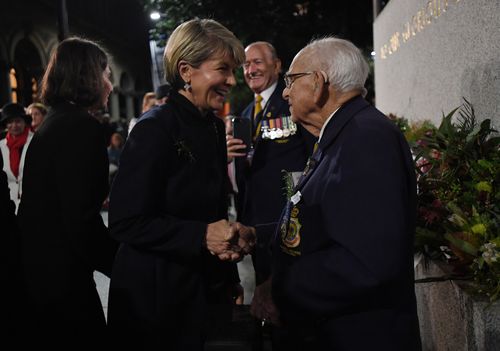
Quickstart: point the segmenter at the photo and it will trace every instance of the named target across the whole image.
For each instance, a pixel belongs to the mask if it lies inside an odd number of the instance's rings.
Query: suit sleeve
[[[330,163],[320,203],[310,209],[309,221],[319,224],[320,230],[326,234],[328,244],[303,257],[293,265],[284,279],[285,289],[289,294],[290,313],[303,313],[314,316],[335,315],[388,298],[399,290],[390,288],[404,281],[412,283],[411,268],[413,233],[411,229],[413,207],[411,193],[415,191],[412,171],[405,160],[408,156],[406,142],[391,130],[362,130],[347,138],[335,157],[337,161]],[[301,223],[304,227],[314,223]]]
[[[272,256],[271,244],[273,240],[272,239],[275,233],[278,222],[255,225],[257,239],[255,249],[252,257],[256,278],[256,286],[257,286],[265,282],[271,276]]]
[[[166,253],[183,258],[189,258],[200,255],[202,248],[202,242],[206,232],[206,223],[180,218],[166,212],[164,205],[169,174],[175,171],[177,160],[172,137],[152,118],[146,118],[136,125],[128,139],[120,160],[120,167],[113,184],[110,199],[110,223],[111,235],[120,242],[125,243],[150,252]]]
[[[100,214],[101,207],[108,191],[108,162],[104,136],[98,123],[86,116],[77,120],[79,124],[74,127],[79,131],[75,133],[68,133],[66,140],[66,146],[60,150],[60,156],[55,173],[58,177],[56,193],[61,197],[61,214],[66,233],[70,233],[69,241],[74,250],[81,259],[87,262],[89,266],[109,276],[117,247],[117,243],[112,240]]]

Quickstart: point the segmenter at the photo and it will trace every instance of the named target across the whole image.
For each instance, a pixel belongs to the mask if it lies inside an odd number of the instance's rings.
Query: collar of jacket
[[[317,151],[309,160],[303,175],[296,186],[293,192],[300,191],[306,183],[323,158],[324,152],[334,141],[344,127],[353,116],[363,109],[369,106],[369,103],[360,95],[358,95],[344,103],[335,114],[330,122],[325,129]]]
[[[167,104],[172,103],[176,105],[185,112],[187,116],[192,116],[198,119],[207,123],[211,122],[215,118],[217,119],[213,112],[207,112],[206,114],[202,114],[200,111],[191,101],[181,94],[173,91],[170,95]]]
[[[357,95],[343,104],[335,114],[330,122],[326,127],[323,133],[323,135],[319,143],[319,148],[323,151],[330,145],[331,145],[341,131],[352,117],[360,111],[370,105],[361,95]]]

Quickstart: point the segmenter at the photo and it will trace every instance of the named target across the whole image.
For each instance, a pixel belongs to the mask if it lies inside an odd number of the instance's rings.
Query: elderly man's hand
[[[232,135],[228,134],[227,133],[226,138],[226,139],[228,163],[232,162],[233,158],[236,157],[241,157],[246,156],[246,153],[240,151],[246,149],[246,146],[241,139],[235,139]]]
[[[274,303],[272,298],[271,291],[272,279],[270,278],[260,285],[256,286],[254,293],[253,299],[251,304],[250,313],[264,324],[268,322],[278,326],[281,325],[279,311]]]
[[[236,222],[231,224],[231,229],[233,233],[233,239],[232,241],[234,249],[237,250],[235,247],[238,247],[241,252],[245,255],[250,253],[253,251],[256,241],[256,232],[254,227],[246,226],[238,222]]]

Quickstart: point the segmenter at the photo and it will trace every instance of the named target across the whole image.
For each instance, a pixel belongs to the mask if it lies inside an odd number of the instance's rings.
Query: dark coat
[[[0,222],[2,246],[0,250],[0,274],[3,283],[0,292],[0,309],[2,312],[0,319],[3,322],[0,335],[2,345],[7,345],[17,341],[19,329],[19,320],[22,316],[22,305],[21,292],[19,278],[19,258],[18,233],[15,212],[15,204],[10,198],[10,191],[8,186],[7,177],[3,169],[3,160],[0,156]]]
[[[292,172],[301,172],[304,168],[307,159],[311,154],[315,138],[299,124],[297,133],[287,138],[275,139],[263,139],[260,132],[254,143],[254,152],[251,165],[243,158],[236,158],[236,177],[239,191],[237,199],[238,220],[247,225],[256,226],[278,221],[282,210],[286,202],[285,184],[283,171]],[[273,119],[289,115],[289,107],[287,101],[283,99],[282,94],[284,87],[283,80],[279,79],[278,84],[266,105],[254,124],[254,132],[259,121]],[[269,277],[270,267],[270,256],[268,252],[269,240],[268,236],[259,239],[255,264],[257,285]],[[253,101],[242,111],[242,117],[253,120],[253,113],[255,102]]]
[[[414,168],[409,148],[404,137],[389,119],[359,96],[349,101],[339,109],[327,126],[309,169],[294,190],[300,192],[294,199],[300,199],[296,205],[290,203],[275,237],[273,253],[273,296],[285,323],[302,331],[314,334],[324,350],[417,350],[420,346],[414,289],[413,246],[416,207],[415,203],[416,191]]]
[[[183,96],[174,92],[166,104],[148,111],[133,128],[121,156],[120,166],[112,188],[110,200],[110,224],[112,236],[121,243],[112,274],[110,290],[108,321],[116,342],[146,349],[198,350],[202,347],[204,328],[207,317],[207,303],[224,303],[230,307],[230,296],[226,293],[228,287],[238,281],[236,264],[220,261],[203,247],[207,224],[227,218],[227,161],[225,141],[224,123],[212,114],[204,116]]]
[[[108,191],[108,161],[105,140],[100,124],[86,111],[70,103],[61,103],[50,109],[44,122],[33,138],[26,156],[21,203],[18,214],[18,219],[21,232],[21,245],[23,277],[31,307],[27,320],[33,322],[33,327],[42,344],[55,345],[71,340],[80,346],[94,343],[101,338],[105,327],[105,318],[93,277],[95,269],[109,275],[117,245],[110,237],[99,212]]]

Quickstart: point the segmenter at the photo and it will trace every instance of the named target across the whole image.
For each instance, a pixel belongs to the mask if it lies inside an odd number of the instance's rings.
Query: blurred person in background
[[[146,112],[148,111],[155,106],[157,101],[155,92],[146,92],[143,97],[141,115],[138,117],[133,117],[129,122],[127,135],[130,135],[132,129],[135,125],[140,117]]]
[[[110,175],[110,185],[118,169],[120,161],[120,157],[123,149],[124,140],[120,133],[115,132],[111,136],[110,144],[107,149],[108,153]]]
[[[38,102],[30,104],[27,108],[27,113],[31,116],[32,120],[31,125],[31,129],[34,133],[39,128],[44,119],[47,114],[48,110],[46,106],[41,103]]]
[[[23,282],[26,289],[28,311],[25,316],[27,343],[35,343],[37,347],[49,347],[57,349],[89,349],[105,342],[106,321],[94,280],[93,274],[96,270],[109,276],[117,245],[111,238],[100,214],[102,204],[108,193],[108,167],[107,146],[101,125],[91,114],[105,107],[112,89],[107,55],[95,42],[74,37],[61,42],[52,54],[41,83],[41,100],[50,107],[47,117],[34,136],[26,157],[24,187],[18,218],[20,230]]]
[[[170,93],[172,88],[170,84],[166,83],[161,85],[155,90],[156,105],[162,105],[166,103],[168,101]]]
[[[17,103],[8,103],[2,107],[2,117],[0,120],[0,125],[7,128],[7,133],[5,138],[0,141],[0,149],[3,160],[3,169],[7,176],[11,199],[15,204],[17,210],[21,198],[22,190],[24,165],[27,150],[34,133],[30,129],[31,117],[27,115],[23,106]]]

